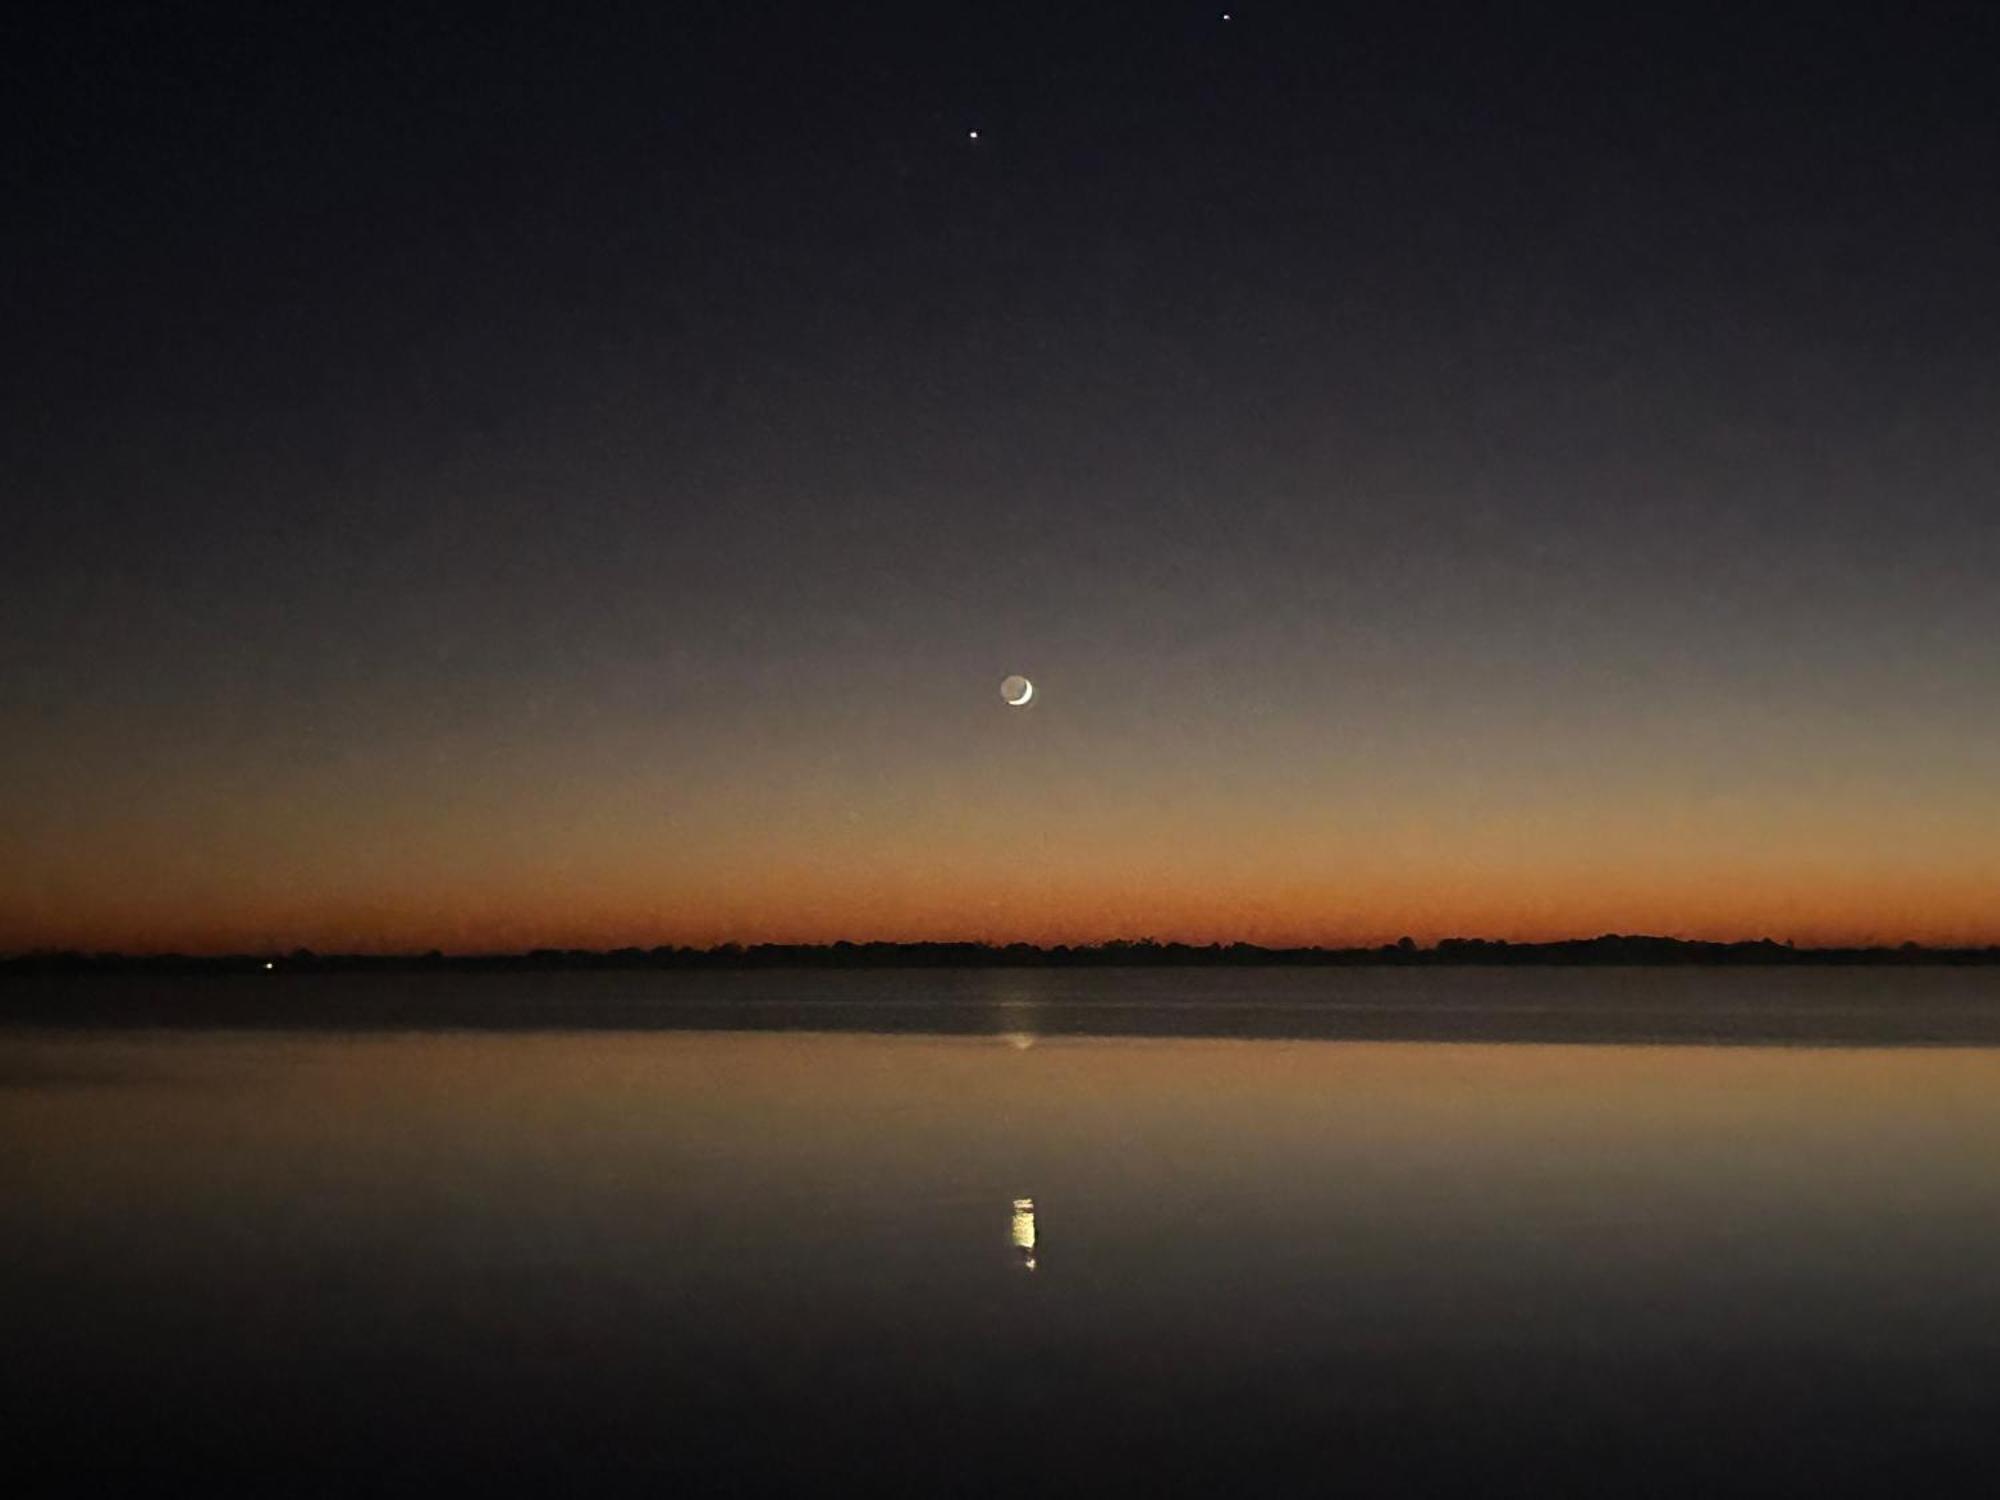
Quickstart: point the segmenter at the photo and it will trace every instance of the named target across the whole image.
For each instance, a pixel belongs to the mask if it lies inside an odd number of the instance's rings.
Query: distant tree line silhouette
[[[604,950],[538,948],[515,954],[321,954],[302,948],[281,952],[212,955],[90,953],[39,950],[0,959],[0,976],[108,972],[234,973],[281,972],[479,972],[569,970],[709,970],[795,968],[868,968],[1350,966],[1968,965],[2000,964],[2000,946],[1936,948],[1915,944],[1802,948],[1768,939],[1716,942],[1643,935],[1610,934],[1589,938],[1523,943],[1451,936],[1426,949],[1409,938],[1370,947],[1269,947],[1248,943],[1194,945],[1143,938],[1074,946],[959,942],[888,942],[631,947]]]

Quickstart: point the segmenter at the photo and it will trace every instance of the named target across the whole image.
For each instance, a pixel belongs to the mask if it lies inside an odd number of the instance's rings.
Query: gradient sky
[[[7,294],[0,315],[0,947],[378,949],[866,938],[1367,940],[1656,931],[1717,938],[2000,940],[2000,115],[1992,101],[2000,16],[1990,5],[1340,6],[743,4],[638,7],[24,6],[0,23]],[[997,684],[1017,670],[1038,684],[1032,709],[1006,709]]]

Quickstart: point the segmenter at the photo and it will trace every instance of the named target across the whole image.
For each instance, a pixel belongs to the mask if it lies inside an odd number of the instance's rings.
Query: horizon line
[[[15,969],[166,965],[357,966],[407,964],[517,965],[583,963],[671,966],[729,965],[754,960],[958,955],[969,959],[1193,961],[1290,957],[1414,962],[1553,953],[1570,956],[1641,950],[1796,959],[1833,955],[2000,956],[2000,942],[1928,944],[1912,940],[1801,944],[1769,937],[1715,939],[1651,933],[1608,932],[1549,940],[1448,936],[1426,944],[1408,936],[1386,942],[1273,944],[1243,940],[1199,942],[1146,937],[1049,944],[985,939],[853,939],[624,945],[597,948],[543,944],[521,949],[422,949],[320,951],[301,945],[202,950],[41,947],[0,954],[0,968]]]

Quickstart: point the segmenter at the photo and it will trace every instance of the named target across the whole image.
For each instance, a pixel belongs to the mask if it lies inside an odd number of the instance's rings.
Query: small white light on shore
[[[271,971],[275,969],[275,964],[271,961],[266,961],[263,966],[266,971]]]
[[[976,129],[968,131],[968,139],[976,142],[979,138],[979,133]]]

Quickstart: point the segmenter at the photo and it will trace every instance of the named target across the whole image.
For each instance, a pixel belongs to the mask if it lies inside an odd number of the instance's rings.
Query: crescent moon
[[[1020,687],[1018,697],[1007,695],[1003,690],[1003,698],[1009,705],[1017,707],[1028,705],[1034,694],[1034,688],[1032,682],[1024,677],[1019,677]]]

